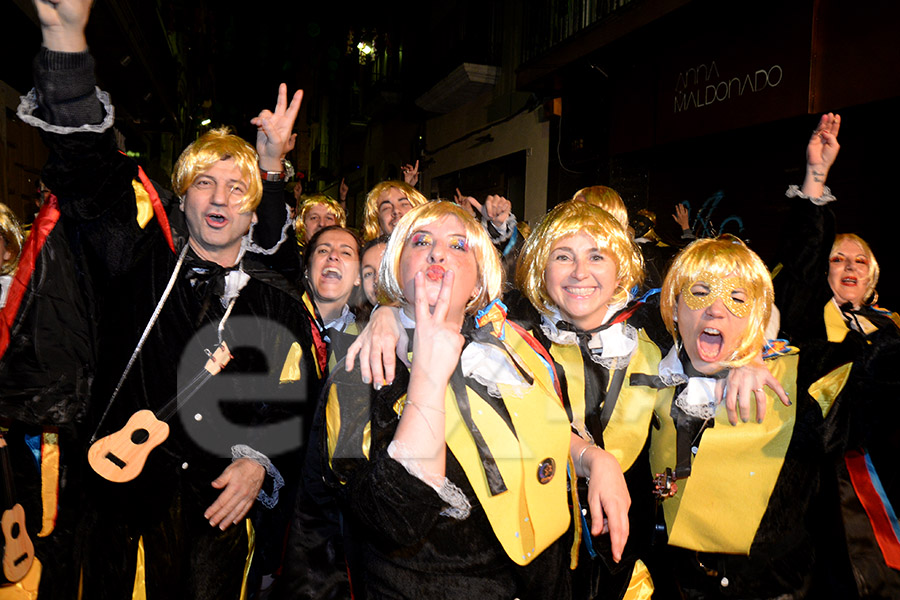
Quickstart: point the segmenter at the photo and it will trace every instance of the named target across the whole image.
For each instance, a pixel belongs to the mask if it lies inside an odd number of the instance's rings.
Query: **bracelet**
[[[407,400],[404,404],[404,406],[413,406],[420,410],[424,408],[432,410],[438,412],[442,414],[446,414],[445,410],[439,408],[428,406],[419,405]]]
[[[589,444],[582,448],[581,452],[579,454],[578,461],[578,465],[581,471],[585,472],[583,461],[583,457],[585,453],[588,449],[595,448],[600,448],[595,444]]]

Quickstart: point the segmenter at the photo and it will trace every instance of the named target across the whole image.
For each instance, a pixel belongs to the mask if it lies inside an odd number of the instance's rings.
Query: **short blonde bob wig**
[[[498,253],[481,223],[476,221],[455,203],[447,201],[434,201],[415,207],[402,217],[392,233],[385,250],[380,269],[377,289],[379,304],[407,304],[402,291],[402,283],[399,279],[401,260],[408,241],[414,233],[424,228],[429,224],[449,216],[456,217],[463,225],[470,251],[474,253],[478,270],[478,283],[477,293],[468,303],[466,309],[467,314],[473,314],[501,295],[503,283],[503,271]]]
[[[545,216],[525,242],[518,261],[516,276],[517,286],[536,309],[547,315],[556,307],[547,290],[544,274],[553,248],[560,239],[583,232],[590,236],[596,243],[599,250],[606,252],[614,258],[617,268],[617,278],[621,281],[610,301],[610,305],[627,301],[629,290],[643,281],[643,260],[639,250],[616,219],[606,211],[585,202],[570,200],[556,206]]]
[[[381,230],[378,206],[380,196],[394,187],[406,196],[413,208],[429,202],[426,197],[413,187],[402,181],[391,180],[379,183],[372,188],[367,195],[365,209],[363,233],[364,242],[388,233]]]
[[[172,175],[173,191],[183,200],[186,193],[197,177],[207,171],[218,161],[232,159],[239,168],[248,185],[239,209],[241,213],[253,212],[259,204],[262,194],[262,186],[258,163],[258,156],[254,148],[247,142],[231,132],[229,128],[224,127],[210,130],[189,145],[178,158]]]
[[[664,322],[676,343],[680,342],[674,317],[677,310],[678,297],[684,285],[696,282],[705,274],[715,278],[738,277],[745,286],[746,301],[752,304],[743,335],[730,359],[721,363],[722,367],[737,367],[747,364],[762,352],[765,342],[765,327],[771,315],[774,296],[771,276],[763,261],[738,238],[731,235],[723,235],[714,239],[709,238],[699,239],[690,244],[677,256],[664,279],[660,301],[660,311]]]
[[[580,190],[575,193],[572,198],[574,200],[582,200],[587,203],[599,207],[612,215],[621,225],[627,231],[629,224],[628,214],[626,207],[620,195],[612,188],[605,186],[591,186]]]
[[[849,241],[858,245],[862,250],[867,259],[868,265],[868,281],[862,303],[866,305],[874,303],[877,299],[877,295],[875,290],[880,274],[880,268],[872,250],[868,244],[862,238],[855,234],[849,233],[837,234],[829,255],[829,261],[833,258],[837,252],[838,248],[843,241]]]
[[[301,243],[305,243],[305,238],[306,232],[304,223],[306,216],[311,208],[316,205],[323,205],[326,209],[335,219],[335,224],[346,229],[346,212],[342,206],[334,199],[324,194],[317,194],[305,199],[302,203],[299,213],[294,222],[297,240]]]
[[[6,243],[6,251],[10,253],[11,257],[8,261],[3,261],[0,255],[0,262],[3,265],[0,268],[0,275],[10,275],[14,273],[18,265],[24,240],[24,235],[20,224],[14,213],[9,209],[7,205],[0,203],[0,235]]]

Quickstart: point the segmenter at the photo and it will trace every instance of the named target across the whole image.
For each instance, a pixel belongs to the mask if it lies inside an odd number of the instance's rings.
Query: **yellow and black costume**
[[[673,349],[660,365],[659,376],[647,382],[662,389],[656,409],[662,428],[652,436],[650,457],[654,473],[672,469],[677,480],[677,494],[663,502],[672,572],[684,598],[806,598],[811,591],[817,554],[817,520],[821,512],[820,480],[835,445],[845,388],[853,366],[844,363],[813,383],[798,376],[799,354],[789,346],[766,363],[794,403],[785,407],[771,392],[767,392],[765,420],[759,423],[730,424],[723,406],[717,404],[713,390],[718,376],[704,376],[694,371],[686,355]]]
[[[568,575],[570,517],[566,474],[569,463],[570,428],[549,362],[537,350],[539,344],[507,320],[503,306],[495,301],[474,322],[469,318],[462,329],[467,341],[455,375],[450,380],[445,398],[447,455],[445,484],[438,490],[423,482],[387,453],[400,415],[405,408],[409,372],[400,366],[395,381],[370,397],[360,382],[336,380],[328,391],[326,455],[355,538],[361,546],[362,582],[369,597],[490,598],[571,598]]]
[[[661,323],[656,302],[647,305],[644,298],[616,311],[614,306],[608,321],[595,332],[585,332],[566,322],[556,313],[551,317],[540,315],[526,300],[514,291],[509,294],[515,320],[532,333],[549,352],[559,377],[566,409],[573,431],[584,439],[592,441],[615,456],[623,470],[631,498],[629,538],[620,563],[613,562],[608,535],[590,536],[590,516],[584,513],[581,529],[583,540],[578,549],[577,568],[573,576],[573,591],[576,598],[649,598],[654,588],[646,564],[652,539],[655,508],[651,492],[651,476],[648,451],[652,417],[658,391],[652,388],[631,384],[631,373],[653,373],[661,358],[660,350],[648,334],[665,342],[667,337]],[[580,478],[578,486],[581,506],[586,507],[586,482]]]

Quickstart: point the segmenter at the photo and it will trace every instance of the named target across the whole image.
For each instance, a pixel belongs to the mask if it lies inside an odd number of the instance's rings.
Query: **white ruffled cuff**
[[[38,107],[36,90],[32,89],[24,96],[20,96],[20,103],[17,109],[17,117],[27,124],[51,133],[66,135],[69,134],[83,132],[102,133],[114,125],[114,108],[111,102],[109,94],[97,88],[95,88],[97,98],[103,106],[106,116],[100,124],[85,124],[75,127],[69,127],[50,124],[38,118],[34,114]]]
[[[441,515],[458,520],[465,520],[471,512],[471,504],[461,489],[445,477],[438,478],[434,475],[426,472],[414,457],[414,453],[402,443],[392,441],[388,447],[388,455],[404,467],[410,475],[425,483],[435,491],[442,500],[450,506],[441,511]]]
[[[814,198],[803,193],[798,185],[790,185],[785,194],[788,198],[798,197],[806,199],[810,201],[817,206],[823,206],[836,200],[836,197],[832,194],[830,189],[828,186],[824,186],[822,197]]]
[[[269,509],[274,508],[279,499],[279,491],[284,485],[283,477],[268,457],[248,446],[243,444],[231,446],[232,460],[235,461],[241,458],[246,458],[255,462],[263,466],[267,474],[273,479],[272,494],[268,494],[261,488],[256,499],[264,506]]]

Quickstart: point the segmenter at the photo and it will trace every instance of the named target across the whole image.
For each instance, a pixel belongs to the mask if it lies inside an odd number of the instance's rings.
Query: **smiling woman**
[[[353,231],[337,226],[330,226],[320,230],[311,238],[306,250],[306,280],[311,292],[315,307],[326,328],[335,328],[342,331],[352,322],[350,302],[354,293],[360,289],[360,243]]]

